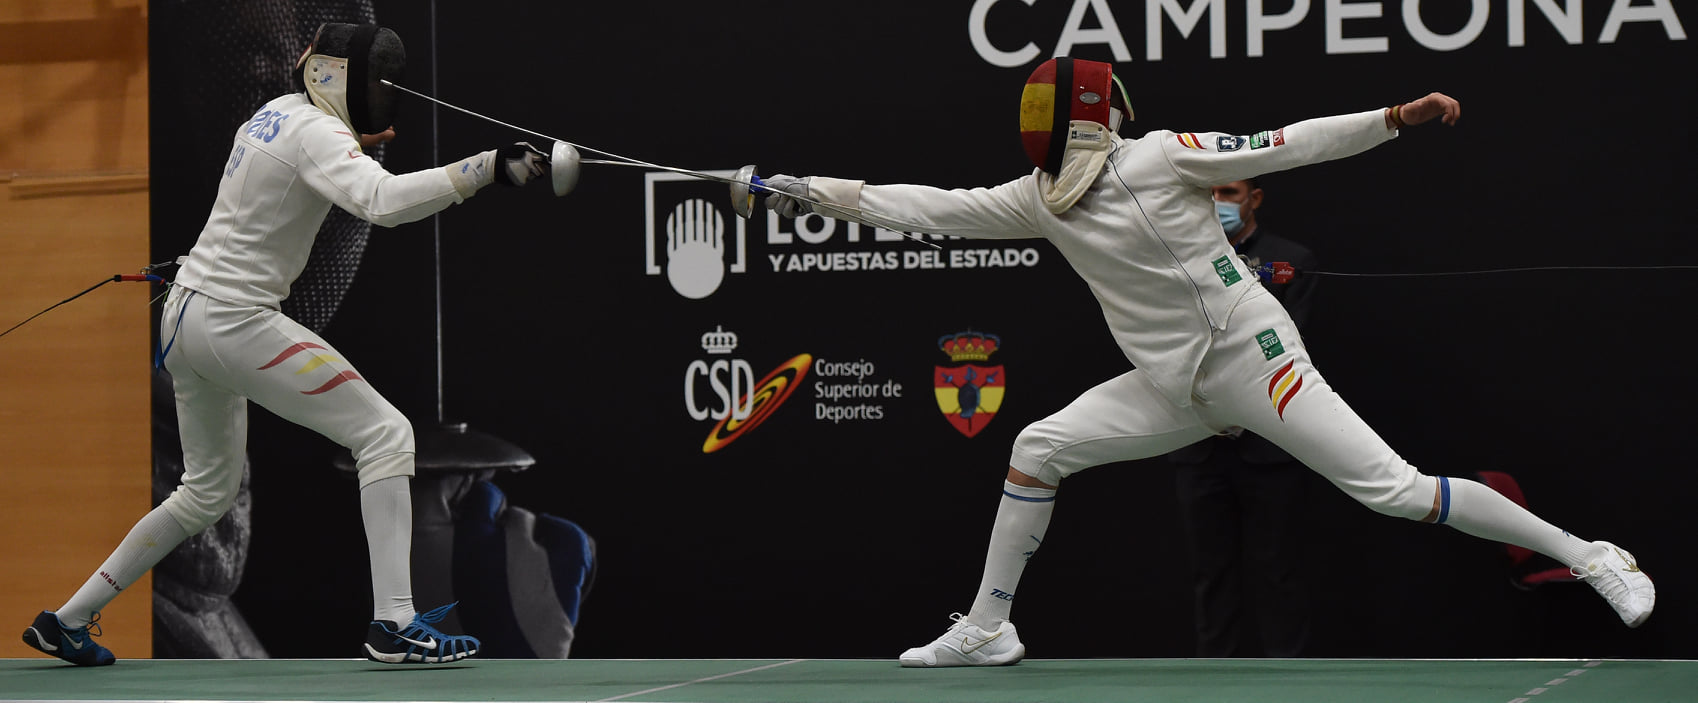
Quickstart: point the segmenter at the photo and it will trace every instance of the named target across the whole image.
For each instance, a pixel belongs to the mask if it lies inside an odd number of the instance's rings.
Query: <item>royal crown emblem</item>
[[[738,337],[734,332],[724,331],[722,325],[716,325],[716,330],[705,333],[701,337],[701,347],[710,354],[728,354],[738,346]]]
[[[1000,337],[993,335],[970,332],[964,332],[939,338],[939,348],[955,362],[986,361],[1000,346]]]

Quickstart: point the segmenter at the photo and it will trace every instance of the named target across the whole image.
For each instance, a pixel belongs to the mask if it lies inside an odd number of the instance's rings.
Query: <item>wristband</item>
[[[494,170],[497,151],[489,150],[466,158],[443,167],[459,196],[463,199],[470,197],[482,188],[492,183],[495,175]]]

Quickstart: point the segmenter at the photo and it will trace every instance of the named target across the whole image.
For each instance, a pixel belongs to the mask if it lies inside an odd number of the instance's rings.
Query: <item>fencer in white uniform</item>
[[[1154,131],[1132,140],[1116,134],[1121,119],[1130,119],[1130,101],[1107,63],[1059,58],[1041,64],[1023,89],[1021,135],[1035,167],[1033,174],[990,188],[948,190],[916,185],[875,185],[830,178],[769,177],[767,206],[788,217],[809,211],[891,228],[973,238],[1048,239],[1087,282],[1132,370],[1090,389],[1065,408],[1023,429],[1015,443],[983,577],[972,608],[934,642],[902,653],[901,664],[919,667],[1011,664],[1026,651],[1008,617],[1025,562],[1043,540],[1060,480],[1094,465],[1161,455],[1218,433],[1248,429],[1272,441],[1364,505],[1387,515],[1443,524],[1486,539],[1522,546],[1558,559],[1597,589],[1630,627],[1650,616],[1656,591],[1630,554],[1606,542],[1586,542],[1554,527],[1479,482],[1419,473],[1349,408],[1314,367],[1292,320],[1232,250],[1215,214],[1210,186],[1356,154],[1395,138],[1401,127],[1460,117],[1459,103],[1439,93],[1391,108],[1308,120],[1251,135]]]
[[[237,130],[212,211],[165,301],[159,332],[163,362],[173,378],[185,470],[180,486],[137,524],[110,557],[62,608],[42,613],[23,636],[35,648],[81,665],[110,664],[114,655],[89,639],[88,625],[107,604],[182,541],[211,525],[231,508],[242,478],[250,400],[351,450],[355,459],[373,583],[374,612],[364,649],[368,658],[385,663],[437,663],[475,655],[479,644],[474,637],[444,634],[434,627],[450,606],[419,614],[413,607],[410,578],[411,510],[409,483],[415,467],[412,425],[328,342],[280,312],[279,305],[308,261],[316,234],[333,205],[382,227],[415,221],[461,202],[492,182],[520,186],[548,171],[548,156],[523,143],[481,153],[444,167],[394,175],[362,151],[362,135],[390,135],[395,94],[379,80],[398,76],[405,52],[394,31],[372,25],[325,24],[296,64],[302,90],[270,100]]]

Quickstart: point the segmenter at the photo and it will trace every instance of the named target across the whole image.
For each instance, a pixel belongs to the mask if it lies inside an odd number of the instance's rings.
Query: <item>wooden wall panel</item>
[[[132,273],[148,261],[148,107],[145,2],[0,0],[0,139],[0,259],[7,273],[0,291],[0,326],[7,327],[115,273]],[[0,657],[39,657],[16,637],[39,610],[57,608],[87,578],[150,505],[149,366],[150,286],[114,283],[50,312],[0,340],[0,636]],[[151,587],[144,577],[103,613],[104,643],[124,659],[151,655]]]

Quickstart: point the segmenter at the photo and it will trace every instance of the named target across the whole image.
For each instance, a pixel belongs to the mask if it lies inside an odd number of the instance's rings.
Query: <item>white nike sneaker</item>
[[[1628,627],[1638,627],[1651,615],[1655,602],[1655,588],[1648,575],[1641,571],[1632,555],[1609,542],[1597,541],[1592,544],[1602,548],[1602,556],[1583,566],[1570,567],[1572,574],[1590,585],[1607,600]]]
[[[1018,663],[1025,655],[1025,648],[1019,639],[1015,627],[1011,622],[1003,621],[993,633],[970,623],[958,612],[949,617],[956,622],[939,638],[927,645],[910,649],[902,653],[900,662],[903,667],[995,666]]]

